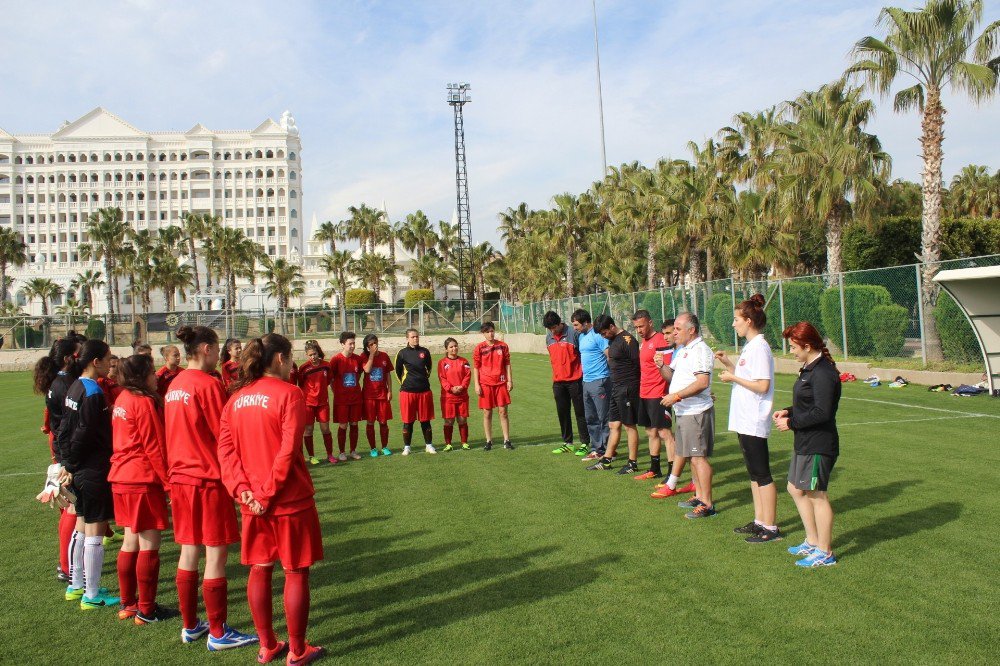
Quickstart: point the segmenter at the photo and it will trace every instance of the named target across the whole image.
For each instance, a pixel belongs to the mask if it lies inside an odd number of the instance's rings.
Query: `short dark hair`
[[[480,328],[480,332],[483,333],[490,331],[496,331],[494,322],[490,321],[486,321],[482,323]],[[447,345],[447,339],[446,341],[446,347]]]
[[[609,314],[600,314],[597,318],[593,326],[600,334],[616,325],[614,320]]]
[[[548,329],[557,326],[563,322],[560,317],[555,311],[547,311],[543,316],[542,324],[544,328]]]
[[[340,334],[339,339],[340,343],[343,344],[350,340],[357,338],[353,331],[345,331]]]
[[[582,324],[592,323],[591,314],[586,310],[582,309],[578,309],[573,312],[571,316],[571,320]]]
[[[652,321],[652,317],[649,311],[645,309],[639,309],[634,313],[632,317],[632,322],[640,319],[646,319]]]
[[[671,318],[667,319],[662,322],[660,327],[661,329],[669,327],[673,327],[675,322],[675,319]]]

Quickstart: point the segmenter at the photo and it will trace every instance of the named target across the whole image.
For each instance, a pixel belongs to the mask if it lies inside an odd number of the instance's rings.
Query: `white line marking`
[[[932,417],[925,418],[878,421],[860,422],[842,423],[838,422],[836,426],[840,427],[864,425],[877,425],[899,423],[910,423],[928,421],[980,418],[978,415],[956,415],[952,416]]]
[[[35,475],[42,476],[44,472],[18,472],[12,473],[0,474],[0,478],[12,477],[23,476],[33,476]]]
[[[953,414],[1000,419],[1000,415],[988,414],[966,411],[916,405],[876,399],[852,397],[843,396],[841,400],[852,400],[909,408]],[[776,389],[776,392],[787,393],[792,393],[788,390]]]

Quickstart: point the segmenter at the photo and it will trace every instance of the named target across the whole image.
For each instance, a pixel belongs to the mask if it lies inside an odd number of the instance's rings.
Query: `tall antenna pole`
[[[602,163],[603,169],[601,179],[607,175],[607,164],[605,142],[605,135],[602,92],[598,35],[598,25],[596,4],[596,0],[592,0],[594,30],[595,58],[597,81],[597,93],[599,112]]]
[[[461,325],[464,333],[465,268],[466,251],[471,249],[472,245],[465,143],[463,110],[464,104],[471,102],[468,92],[472,87],[467,83],[448,83],[447,88],[447,101],[453,108],[454,116],[456,170],[456,209],[460,242],[457,250],[460,293]]]

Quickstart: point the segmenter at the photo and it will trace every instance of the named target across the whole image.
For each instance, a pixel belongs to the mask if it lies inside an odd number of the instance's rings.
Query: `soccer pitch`
[[[480,415],[470,418],[474,451],[402,457],[399,421],[393,421],[393,457],[312,468],[327,558],[313,568],[309,640],[330,650],[329,663],[729,663],[761,660],[780,663],[988,663],[1000,640],[997,470],[1000,466],[1000,400],[954,398],[913,386],[898,390],[846,384],[839,414],[842,453],[831,482],[837,567],[800,571],[785,548],[803,540],[801,525],[785,487],[792,434],[774,432],[770,440],[784,542],[749,545],[731,529],[752,519],[749,485],[734,434],[725,431],[730,388],[716,381],[718,438],[715,457],[717,518],[687,521],[674,501],[649,499],[654,484],[585,469],[578,457],[549,453],[559,443],[547,358],[515,353],[512,417],[515,451],[482,452]],[[4,408],[0,474],[0,562],[5,642],[0,662],[133,664],[256,663],[254,647],[209,655],[203,643],[181,646],[179,618],[158,626],[137,627],[109,612],[82,613],[76,603],[65,602],[55,575],[55,512],[35,502],[47,461],[46,439],[39,431],[43,400],[31,393],[28,373],[0,374]],[[246,568],[230,555],[229,624],[253,632],[245,597]],[[164,541],[159,602],[177,608],[173,579],[178,551],[168,534]],[[280,573],[275,574],[275,618],[279,637],[284,634]],[[114,548],[108,550],[103,584],[117,591]],[[792,376],[778,376],[776,404],[789,405]],[[441,444],[441,420],[435,421],[435,443]]]

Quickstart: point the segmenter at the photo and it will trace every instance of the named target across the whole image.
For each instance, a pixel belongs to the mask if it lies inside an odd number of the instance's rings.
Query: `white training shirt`
[[[735,367],[734,373],[736,377],[747,380],[769,379],[769,388],[765,394],[756,393],[733,382],[729,416],[729,430],[741,434],[764,438],[768,438],[772,422],[771,417],[773,404],[775,363],[772,352],[763,334],[751,339],[744,348]]]
[[[674,370],[668,391],[672,394],[684,389],[694,383],[696,375],[707,374],[709,378],[709,386],[699,393],[693,396],[685,398],[674,405],[674,413],[678,416],[693,415],[703,413],[713,406],[710,389],[714,362],[714,356],[711,349],[702,338],[698,337],[674,353],[669,367]]]

